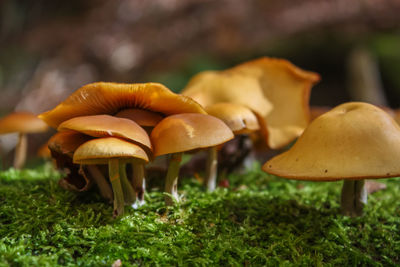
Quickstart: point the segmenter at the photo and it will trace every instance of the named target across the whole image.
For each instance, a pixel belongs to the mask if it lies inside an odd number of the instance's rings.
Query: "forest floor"
[[[229,188],[218,188],[215,192],[207,193],[195,178],[184,178],[179,188],[182,201],[172,208],[166,208],[159,188],[153,188],[146,196],[146,204],[138,209],[126,208],[126,214],[117,220],[112,218],[112,205],[102,200],[95,190],[84,194],[78,194],[64,190],[57,185],[59,175],[47,165],[22,171],[10,170],[0,172],[0,266],[55,266],[59,265],[80,266],[110,266],[119,259],[123,266],[145,265],[214,266],[263,266],[294,265],[311,266],[332,265],[353,266],[360,265],[377,266],[400,265],[400,192],[400,179],[382,179],[388,188],[370,195],[363,217],[351,218],[340,215],[339,205],[341,182],[320,183],[291,181],[267,175],[257,165],[243,174],[229,175]]]

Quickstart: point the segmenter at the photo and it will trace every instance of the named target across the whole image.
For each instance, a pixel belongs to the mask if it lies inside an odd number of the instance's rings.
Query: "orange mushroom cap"
[[[141,126],[148,127],[148,126],[153,127],[163,119],[163,116],[155,112],[147,111],[149,110],[137,109],[125,109],[118,112],[118,113],[114,115],[116,117],[129,119],[135,122]]]
[[[244,134],[248,133],[253,132],[260,129],[260,126],[257,119],[256,115],[248,108],[242,105],[230,103],[218,103],[207,107],[206,108],[207,113],[220,119],[236,134]]]
[[[175,94],[166,87],[161,84],[157,83],[129,84],[98,82],[83,86],[68,97],[67,99],[51,110],[41,114],[39,117],[48,123],[52,127],[57,128],[59,124],[66,120],[79,116],[106,114],[114,114],[123,109],[132,108],[144,109],[169,115],[173,114],[189,112],[194,113],[205,113],[204,109],[196,102],[186,96]]]
[[[370,104],[358,102],[350,102],[338,106],[317,118],[309,125],[290,150],[279,155],[266,162],[263,166],[263,170],[272,174],[290,179],[324,181],[346,179],[383,178],[400,176],[400,166],[398,162],[400,155],[400,128],[392,118],[383,110]]]
[[[118,138],[112,137],[108,137],[104,138],[99,138],[91,140],[83,144],[77,148],[73,156],[73,162],[76,164],[107,164],[109,159],[116,158],[128,162],[134,160],[134,159],[143,161],[148,163],[149,159],[146,153],[142,148],[137,145]]]
[[[15,133],[15,132],[24,133],[37,133],[44,132],[48,130],[48,125],[32,113],[28,112],[14,112],[0,119],[0,134]]]
[[[196,149],[210,147],[218,145],[228,141],[234,137],[233,133],[225,123],[219,119],[209,115],[190,113],[185,114],[178,114],[167,117],[160,122],[153,130],[151,134],[151,138],[154,148],[154,155],[158,156],[166,154],[188,151]]]
[[[97,137],[107,137],[112,136],[122,138],[133,142],[145,148],[150,151],[152,150],[152,146],[148,135],[145,130],[132,120],[127,119],[123,118],[119,118],[107,115],[94,115],[92,116],[86,116],[76,117],[63,122],[59,125],[58,130],[61,131],[68,130],[72,130],[86,134],[90,136]]]
[[[68,155],[71,159],[73,155],[73,154],[78,147],[82,144],[90,140],[92,138],[84,134],[74,131],[63,131],[57,133],[50,138],[48,142],[48,146],[51,151],[54,151],[59,153],[63,155]]]

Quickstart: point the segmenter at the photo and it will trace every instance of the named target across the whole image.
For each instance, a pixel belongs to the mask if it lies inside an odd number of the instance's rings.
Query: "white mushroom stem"
[[[131,184],[127,178],[126,171],[126,163],[120,163],[119,166],[120,176],[121,184],[126,204],[130,205],[136,202],[136,197],[134,189],[133,189]]]
[[[175,154],[171,154],[169,165],[166,178],[165,185],[165,192],[169,194],[165,196],[165,202],[167,206],[169,206],[173,205],[174,201],[179,201],[179,198],[177,188],[178,179],[182,153],[173,153]]]
[[[133,170],[132,183],[133,188],[136,194],[136,198],[138,202],[137,205],[140,206],[144,204],[145,183],[145,175],[144,164],[136,162],[133,162],[132,165]]]
[[[365,185],[364,180],[344,180],[342,189],[341,202],[341,206],[342,214],[348,216],[354,217],[362,215],[364,206],[367,202],[367,191],[364,185]]]
[[[27,148],[27,135],[23,133],[20,133],[19,136],[19,140],[17,144],[15,149],[14,162],[14,168],[17,169],[21,169],[24,165],[26,160]]]
[[[112,187],[114,195],[114,207],[113,216],[116,217],[123,214],[124,212],[124,197],[122,188],[120,180],[119,164],[119,160],[117,159],[110,159],[108,164],[109,170],[109,178],[112,185]]]
[[[207,152],[208,153],[206,165],[206,173],[204,183],[208,190],[210,191],[214,191],[216,187],[218,158],[218,152],[216,147],[214,146],[215,147],[210,147]]]
[[[104,176],[100,171],[96,165],[87,165],[87,168],[91,176],[95,181],[99,189],[101,196],[111,201],[112,199],[113,201],[113,193],[111,187]]]

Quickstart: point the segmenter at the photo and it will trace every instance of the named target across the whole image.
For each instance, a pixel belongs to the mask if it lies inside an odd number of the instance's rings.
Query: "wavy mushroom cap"
[[[158,156],[166,154],[188,151],[201,148],[205,148],[215,146],[226,142],[235,137],[229,127],[221,120],[212,116],[201,114],[188,113],[186,114],[178,114],[167,117],[160,122],[153,130],[151,134],[151,138],[154,148],[154,155]]]
[[[261,114],[264,119],[264,127],[262,127],[268,145],[273,149],[277,149],[286,145],[292,141],[302,133],[309,123],[310,118],[309,109],[309,97],[312,86],[320,80],[320,76],[316,73],[302,70],[286,60],[280,59],[263,57],[258,59],[247,62],[230,69],[231,73],[240,73],[257,79],[262,89],[264,95],[273,106],[272,111],[265,115]]]
[[[381,109],[370,104],[358,102],[350,102],[338,106],[314,120],[307,128],[290,150],[279,155],[266,162],[263,166],[263,171],[279,176],[291,179],[323,181],[347,179],[382,178],[400,176],[400,167],[398,160],[400,156],[400,128],[392,118]]]
[[[247,75],[238,74],[225,71],[204,71],[194,76],[183,90],[182,94],[191,97],[205,107],[222,102],[226,102],[244,105],[265,117],[271,111],[272,105],[264,95],[257,79]]]
[[[112,136],[122,138],[128,140],[137,144],[150,151],[152,150],[151,142],[149,137],[145,130],[132,120],[127,119],[123,118],[119,118],[108,115],[95,115],[91,116],[86,116],[76,117],[69,120],[65,121],[59,125],[58,130],[61,131],[67,130],[71,130],[83,133],[90,136],[97,137],[108,137]]]
[[[148,127],[153,127],[160,122],[163,118],[159,113],[141,109],[125,109],[120,111],[116,114],[113,116],[120,118],[124,118],[129,119],[135,122],[141,126]]]
[[[206,110],[209,115],[216,117],[220,119],[236,134],[244,134],[248,133],[253,132],[260,129],[260,126],[257,119],[256,115],[248,108],[242,105],[230,103],[218,103],[207,107],[206,106]]]
[[[99,138],[88,141],[83,144],[77,148],[73,156],[73,162],[76,164],[108,164],[109,159],[113,159],[117,158],[123,161],[130,162],[128,161],[139,160],[145,162],[150,161],[145,151],[141,147],[137,145],[121,139],[113,137],[106,137],[104,138]]]
[[[48,125],[32,113],[28,112],[14,112],[0,119],[0,134],[15,133],[15,132],[24,133],[37,133],[44,132],[48,130]]]
[[[51,110],[41,114],[40,118],[47,122],[51,126],[55,128],[64,121],[79,116],[106,114],[114,114],[123,109],[132,108],[136,108],[148,110],[168,115],[188,112],[205,114],[204,110],[199,104],[188,97],[174,93],[164,86],[158,83],[128,84],[116,83],[97,82],[83,86],[68,97],[67,99]]]
[[[66,155],[72,158],[75,151],[79,146],[88,141],[92,138],[84,134],[74,131],[61,131],[63,132],[58,132],[50,138],[48,142],[48,146],[51,151],[54,151],[63,155]]]

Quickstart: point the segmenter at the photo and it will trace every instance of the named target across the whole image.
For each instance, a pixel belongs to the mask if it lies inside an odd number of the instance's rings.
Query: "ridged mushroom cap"
[[[113,159],[117,158],[123,161],[128,162],[134,160],[138,160],[146,162],[150,161],[146,153],[142,148],[137,145],[121,139],[113,137],[107,137],[105,138],[97,138],[89,141],[83,144],[77,148],[73,156],[73,162],[76,164],[108,164],[109,159]]]
[[[141,126],[148,127],[148,126],[153,127],[163,119],[163,116],[162,116],[158,113],[146,110],[140,109],[125,109],[120,111],[114,115],[116,117],[129,119],[135,122]]]
[[[317,118],[309,125],[290,150],[279,155],[266,162],[263,166],[263,170],[269,173],[286,178],[302,180],[325,181],[344,179],[382,178],[400,176],[400,165],[398,161],[400,157],[400,128],[392,118],[381,109],[370,104],[358,102],[350,102],[338,106]]]
[[[90,136],[97,137],[117,137],[125,139],[135,143],[150,151],[152,150],[151,142],[149,137],[145,130],[132,120],[127,119],[123,118],[119,118],[108,115],[94,115],[92,116],[86,116],[76,117],[63,122],[59,125],[58,130],[61,131],[67,130],[71,130],[83,133]]]
[[[282,59],[264,57],[259,59],[253,60],[239,65],[229,70],[231,73],[240,73],[257,79],[264,95],[273,106],[272,111],[265,115],[261,114],[264,121],[262,129],[266,138],[267,143],[270,148],[275,149],[281,148],[292,141],[302,133],[309,123],[310,118],[309,109],[309,97],[312,86],[320,80],[320,76],[316,73],[302,70],[286,60]]]
[[[0,134],[14,133],[18,132],[19,133],[37,133],[44,132],[48,130],[48,126],[45,122],[40,119],[35,115],[29,112],[14,112],[0,119]]]
[[[222,120],[235,134],[243,134],[252,132],[261,129],[256,116],[249,108],[239,104],[229,103],[218,103],[212,105],[205,108],[208,114],[218,118]]]
[[[181,93],[192,98],[205,107],[222,102],[226,102],[244,105],[265,117],[272,109],[272,105],[264,95],[257,79],[248,75],[243,75],[239,73],[233,73],[225,71],[204,71],[194,76],[189,82]]]
[[[74,131],[61,131],[63,132],[58,132],[51,137],[48,142],[48,146],[51,151],[54,151],[63,155],[66,155],[72,158],[75,151],[80,145],[92,139],[91,137],[81,133]]]
[[[167,117],[160,122],[153,130],[151,134],[151,138],[154,148],[154,155],[158,156],[166,154],[188,151],[196,149],[210,147],[218,145],[228,141],[234,137],[233,133],[225,123],[219,119],[209,115],[190,113],[185,114],[178,114]]]
[[[41,114],[39,117],[49,124],[52,127],[57,128],[60,123],[69,119],[80,116],[107,114],[114,114],[123,109],[132,108],[144,109],[168,115],[188,112],[205,114],[204,109],[196,102],[185,96],[174,93],[160,83],[126,84],[118,83],[96,82],[84,86],[73,93],[64,101],[51,110]]]

